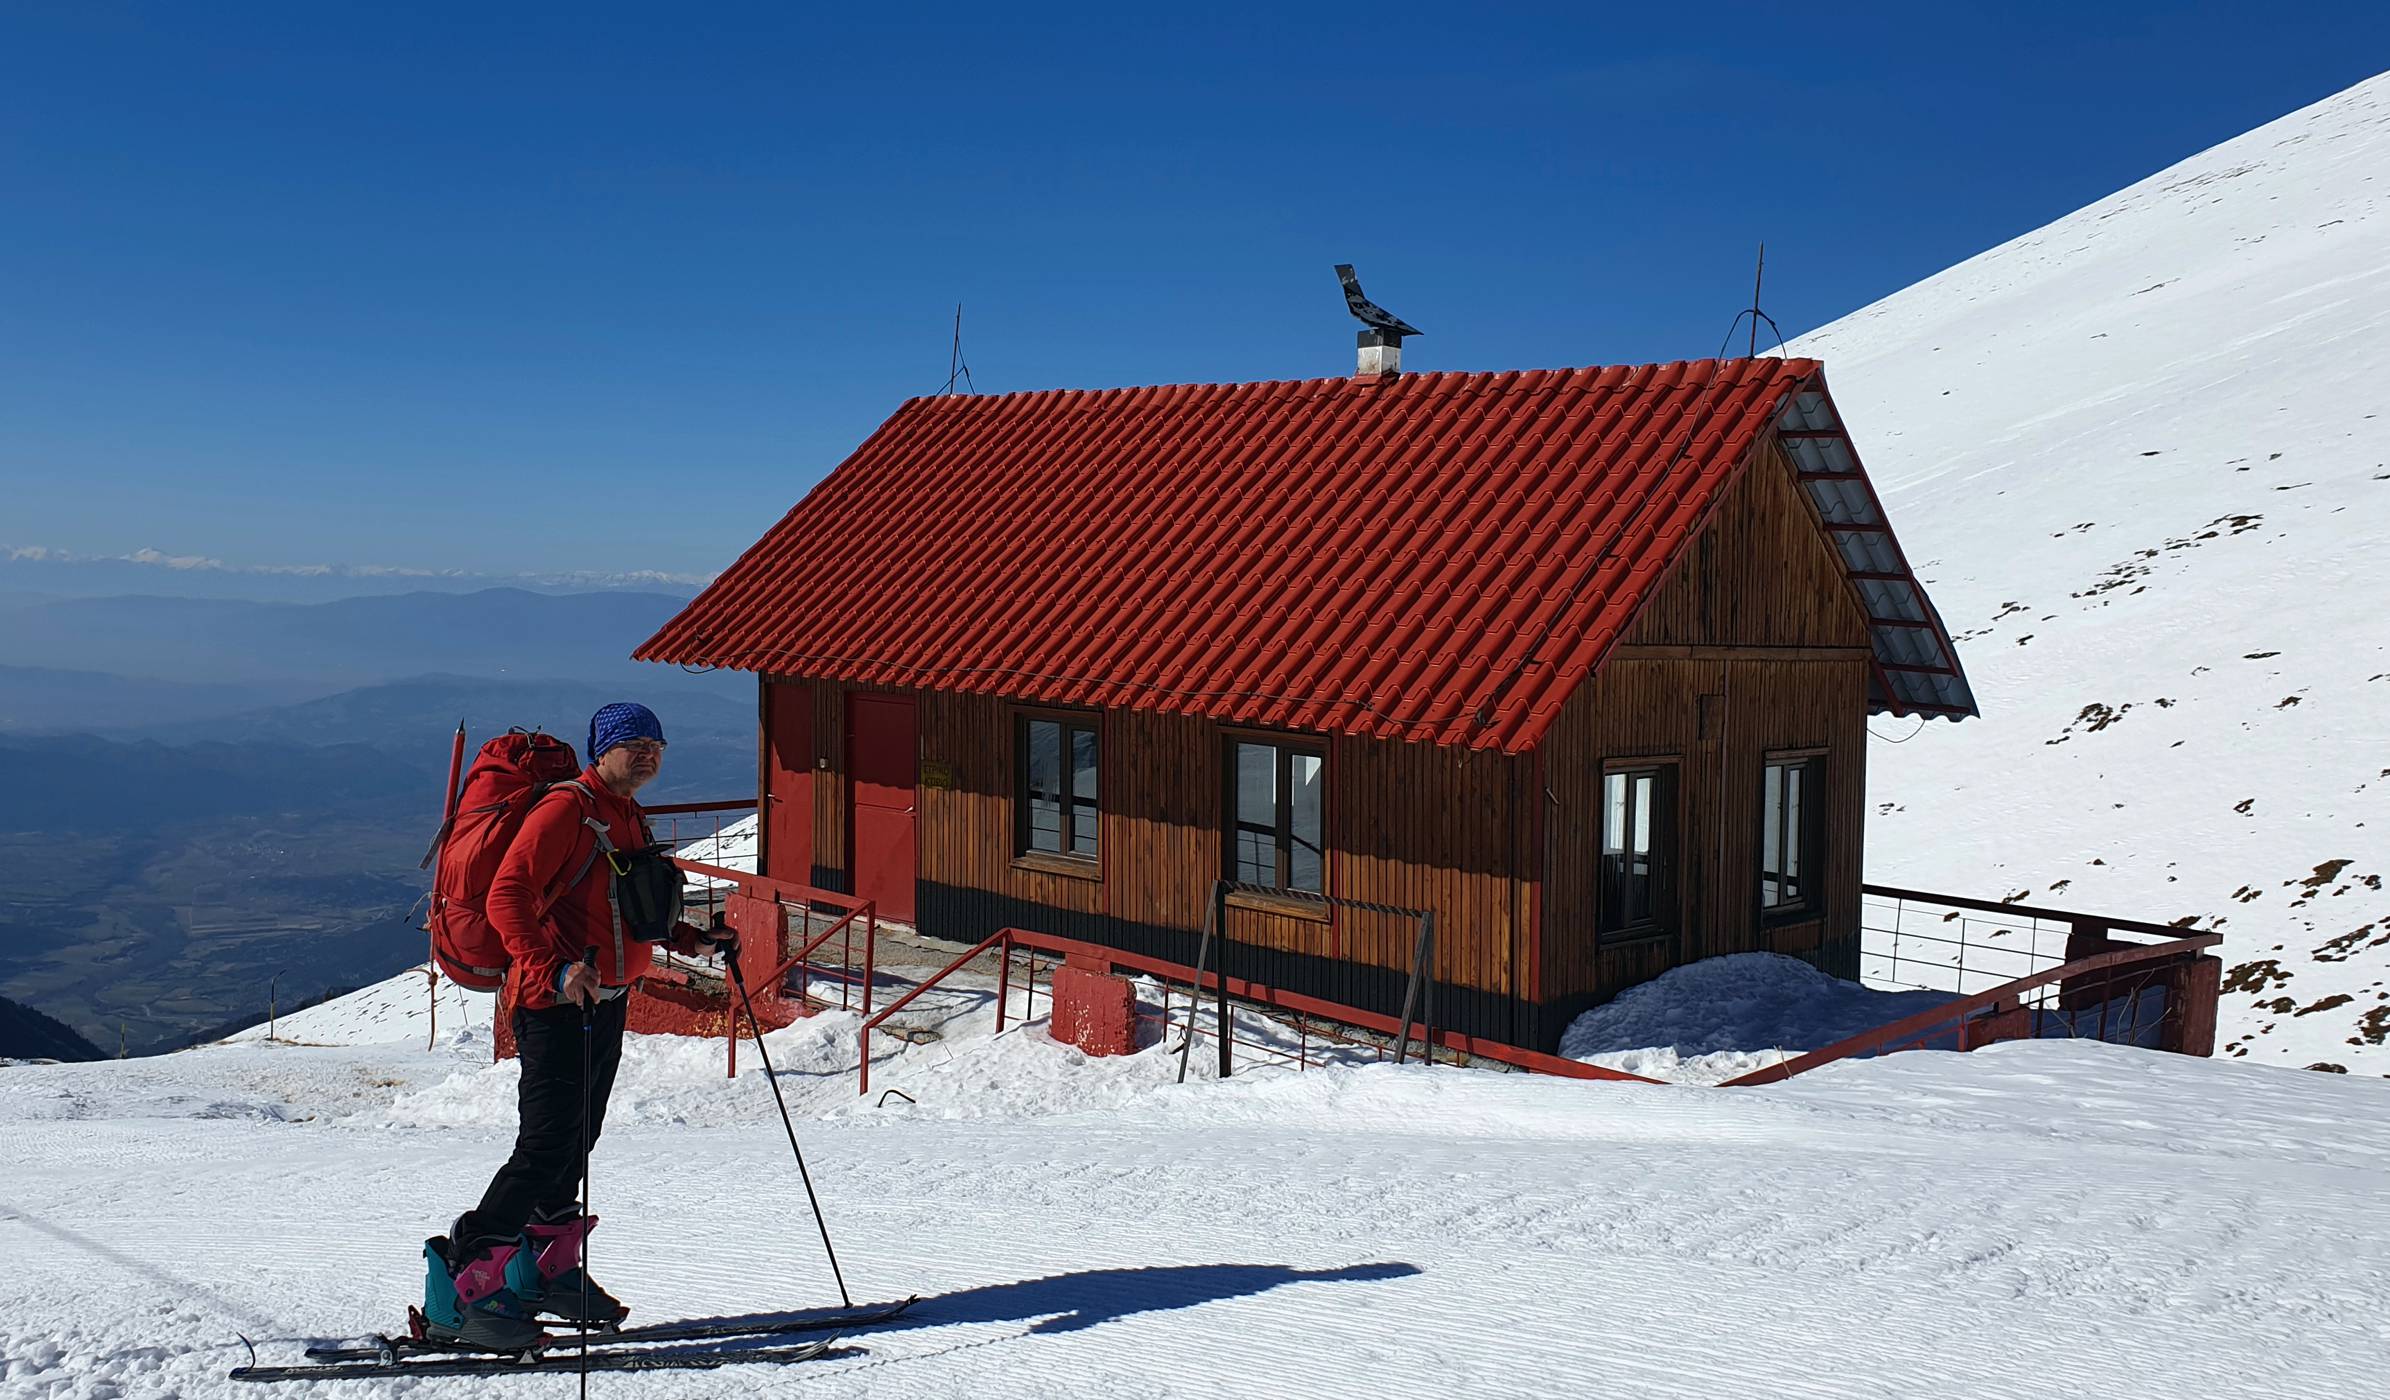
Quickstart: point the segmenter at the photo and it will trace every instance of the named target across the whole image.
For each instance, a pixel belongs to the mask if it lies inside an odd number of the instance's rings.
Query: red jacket
[[[517,1004],[534,1009],[555,1006],[557,974],[594,945],[602,984],[624,986],[641,976],[652,964],[652,947],[618,930],[609,900],[610,880],[603,858],[591,859],[598,840],[585,821],[593,816],[604,822],[616,848],[628,852],[650,844],[649,828],[639,803],[609,791],[589,766],[577,778],[591,796],[561,787],[544,796],[527,818],[502,861],[484,905],[511,958],[509,975]],[[684,953],[694,951],[693,929],[683,924],[673,946]],[[558,888],[587,866],[585,875],[570,889]]]

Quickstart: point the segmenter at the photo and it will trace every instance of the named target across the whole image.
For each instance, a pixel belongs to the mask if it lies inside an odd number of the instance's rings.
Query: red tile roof
[[[907,403],[636,655],[642,659],[802,675],[863,684],[995,693],[1028,701],[1171,711],[1231,722],[1519,751],[1533,746],[1622,630],[1796,390],[1823,390],[1817,361],[1765,358],[1646,366],[921,398]]]

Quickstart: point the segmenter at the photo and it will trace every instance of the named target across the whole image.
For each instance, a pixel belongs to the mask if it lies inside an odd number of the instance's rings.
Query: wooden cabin
[[[1372,1012],[1397,1009],[1417,920],[1384,910],[1432,911],[1438,1024],[1504,1043],[1547,1050],[1581,1010],[1682,962],[1749,950],[1778,950],[1855,977],[1863,858],[1866,722],[1874,712],[1959,718],[1976,710],[1949,636],[1899,550],[1813,360],[1761,359],[1510,373],[1360,374],[1346,379],[924,398],[908,402],[636,655],[760,676],[764,874],[875,900],[880,915],[965,943],[1013,925],[1192,965],[1217,880],[1237,881],[1223,929],[1236,977]]]

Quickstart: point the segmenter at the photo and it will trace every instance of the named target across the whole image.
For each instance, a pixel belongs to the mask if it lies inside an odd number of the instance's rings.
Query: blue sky
[[[101,555],[151,548],[248,564],[347,563],[462,570],[718,570],[903,399],[941,386],[955,302],[982,391],[1349,373],[1353,338],[1329,265],[1356,262],[1372,296],[1423,328],[1407,367],[1485,369],[1707,356],[1747,297],[1754,245],[1769,244],[1768,308],[1789,334],[1821,324],[2196,151],[2371,75],[2390,51],[2390,19],[2379,5],[1488,6],[890,7],[886,17],[785,5],[102,5],[79,1],[0,8],[0,543]]]

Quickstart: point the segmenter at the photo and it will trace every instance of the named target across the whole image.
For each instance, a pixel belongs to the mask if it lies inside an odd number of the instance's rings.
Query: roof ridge
[[[1019,403],[1040,398],[1106,400],[1120,396],[1188,391],[1330,390],[1360,386],[1375,390],[1416,384],[1431,388],[1454,386],[1454,381],[1473,381],[1481,385],[1508,378],[1501,392],[1526,392],[1560,378],[1589,377],[1624,372],[1626,384],[1639,383],[1644,376],[1673,370],[1678,378],[1717,366],[1769,363],[1805,374],[1822,371],[1824,361],[1809,357],[1762,355],[1491,370],[1422,370],[1386,377],[1355,375],[1240,381],[1192,381],[1128,384],[1101,387],[1062,386],[991,393],[945,393],[915,396],[902,401],[900,410],[945,403],[987,405]]]

